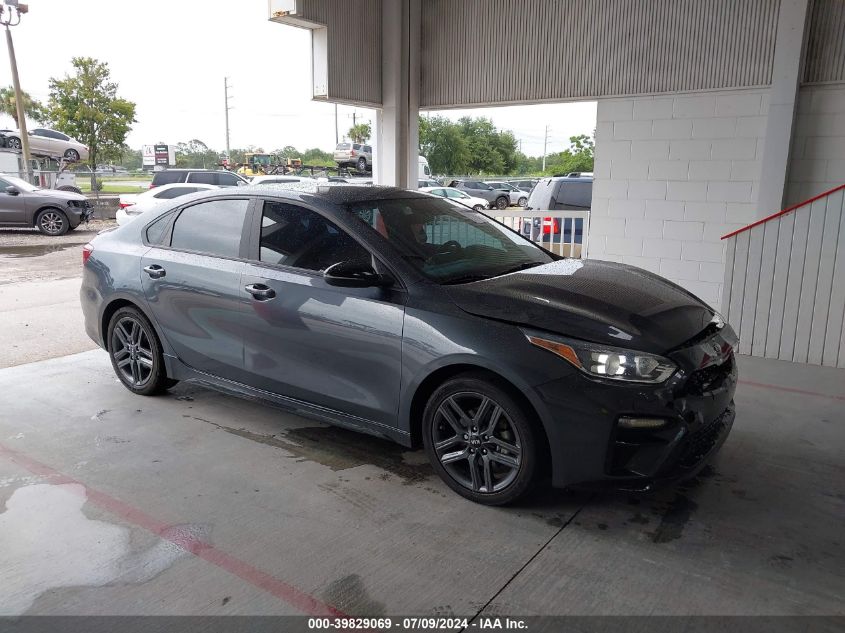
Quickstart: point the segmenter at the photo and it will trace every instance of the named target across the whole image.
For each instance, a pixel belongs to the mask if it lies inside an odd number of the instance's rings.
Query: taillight
[[[354,150],[350,150],[350,156],[355,156],[355,150],[353,149]]]
[[[92,244],[88,243],[83,246],[82,251],[82,261],[83,265],[85,265],[93,252],[94,248]]]
[[[134,203],[130,203],[120,202],[119,205],[121,209],[125,209],[126,208],[134,205]]]

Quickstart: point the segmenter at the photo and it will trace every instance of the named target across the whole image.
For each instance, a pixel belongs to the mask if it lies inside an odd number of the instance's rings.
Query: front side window
[[[371,261],[371,254],[345,232],[314,211],[296,205],[274,201],[265,201],[263,206],[259,255],[260,262],[306,269],[313,271],[321,271],[336,263],[347,261]]]
[[[182,250],[194,251],[222,257],[235,258],[239,256],[242,229],[249,204],[249,199],[224,199],[204,202],[187,207],[179,214],[172,231],[171,247]]]
[[[459,283],[487,278],[553,261],[553,257],[529,241],[484,215],[445,199],[421,198],[384,200],[350,205],[349,210],[389,241],[402,257],[429,279],[442,283]]]
[[[217,178],[217,182],[211,184],[217,184],[221,186],[237,186],[240,179],[233,174],[226,172],[217,172],[214,174]]]

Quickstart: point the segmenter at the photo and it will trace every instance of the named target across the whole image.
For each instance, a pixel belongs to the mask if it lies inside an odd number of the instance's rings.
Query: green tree
[[[124,144],[122,151],[120,162],[127,170],[137,170],[142,168],[143,157],[141,149],[134,150]]]
[[[422,153],[429,160],[433,173],[452,175],[476,174],[501,175],[513,173],[519,167],[520,159],[517,150],[518,143],[512,132],[498,130],[491,119],[483,118],[462,117],[456,123],[442,116],[429,117],[419,117],[420,145]]]
[[[575,172],[593,172],[594,158],[594,140],[592,136],[586,135],[570,136],[570,148],[562,152],[547,155],[545,175],[564,174]]]
[[[211,149],[202,141],[198,139],[193,139],[185,143],[177,143],[176,148],[176,167],[195,168],[213,168],[219,163],[219,156],[217,152]]]
[[[15,122],[16,127],[20,129],[20,121],[18,120],[17,103],[14,88],[10,87],[0,88],[0,114],[4,114],[11,117]],[[43,104],[33,98],[28,93],[24,92],[22,94],[24,106],[24,112],[26,117],[38,123],[44,124],[47,120],[47,111]]]
[[[456,124],[442,116],[430,117],[420,117],[419,124],[419,139],[421,152],[428,160],[432,173],[454,175],[468,173],[470,158],[470,150],[467,142]]]
[[[370,123],[358,123],[350,128],[347,135],[355,143],[365,143],[370,139],[372,132]]]
[[[120,157],[127,136],[135,120],[135,103],[117,96],[118,84],[112,81],[108,65],[88,57],[73,57],[72,62],[74,73],[61,79],[51,78],[49,82],[50,93],[48,103],[49,116],[57,129],[82,141],[89,148],[89,164],[95,169],[98,161],[116,160]]]

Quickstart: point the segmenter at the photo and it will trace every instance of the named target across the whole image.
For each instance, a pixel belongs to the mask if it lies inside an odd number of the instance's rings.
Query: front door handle
[[[245,290],[257,300],[261,300],[262,301],[272,299],[276,296],[275,290],[263,284],[250,284],[245,286]]]
[[[166,271],[163,267],[159,265],[154,264],[147,266],[142,269],[153,279],[158,279],[163,277],[166,275]]]

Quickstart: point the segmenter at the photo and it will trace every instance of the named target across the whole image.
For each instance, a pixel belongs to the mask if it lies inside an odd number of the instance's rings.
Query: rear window
[[[336,150],[349,150],[352,144],[348,143],[340,143],[336,145]]]
[[[547,210],[587,210],[591,207],[592,189],[592,181],[578,181],[562,179],[558,180],[543,179],[535,186],[530,195],[527,205],[530,209]]]
[[[165,170],[163,171],[154,172],[152,182],[152,186],[160,186],[162,185],[176,183],[185,181],[186,174],[185,172],[171,171]]]

